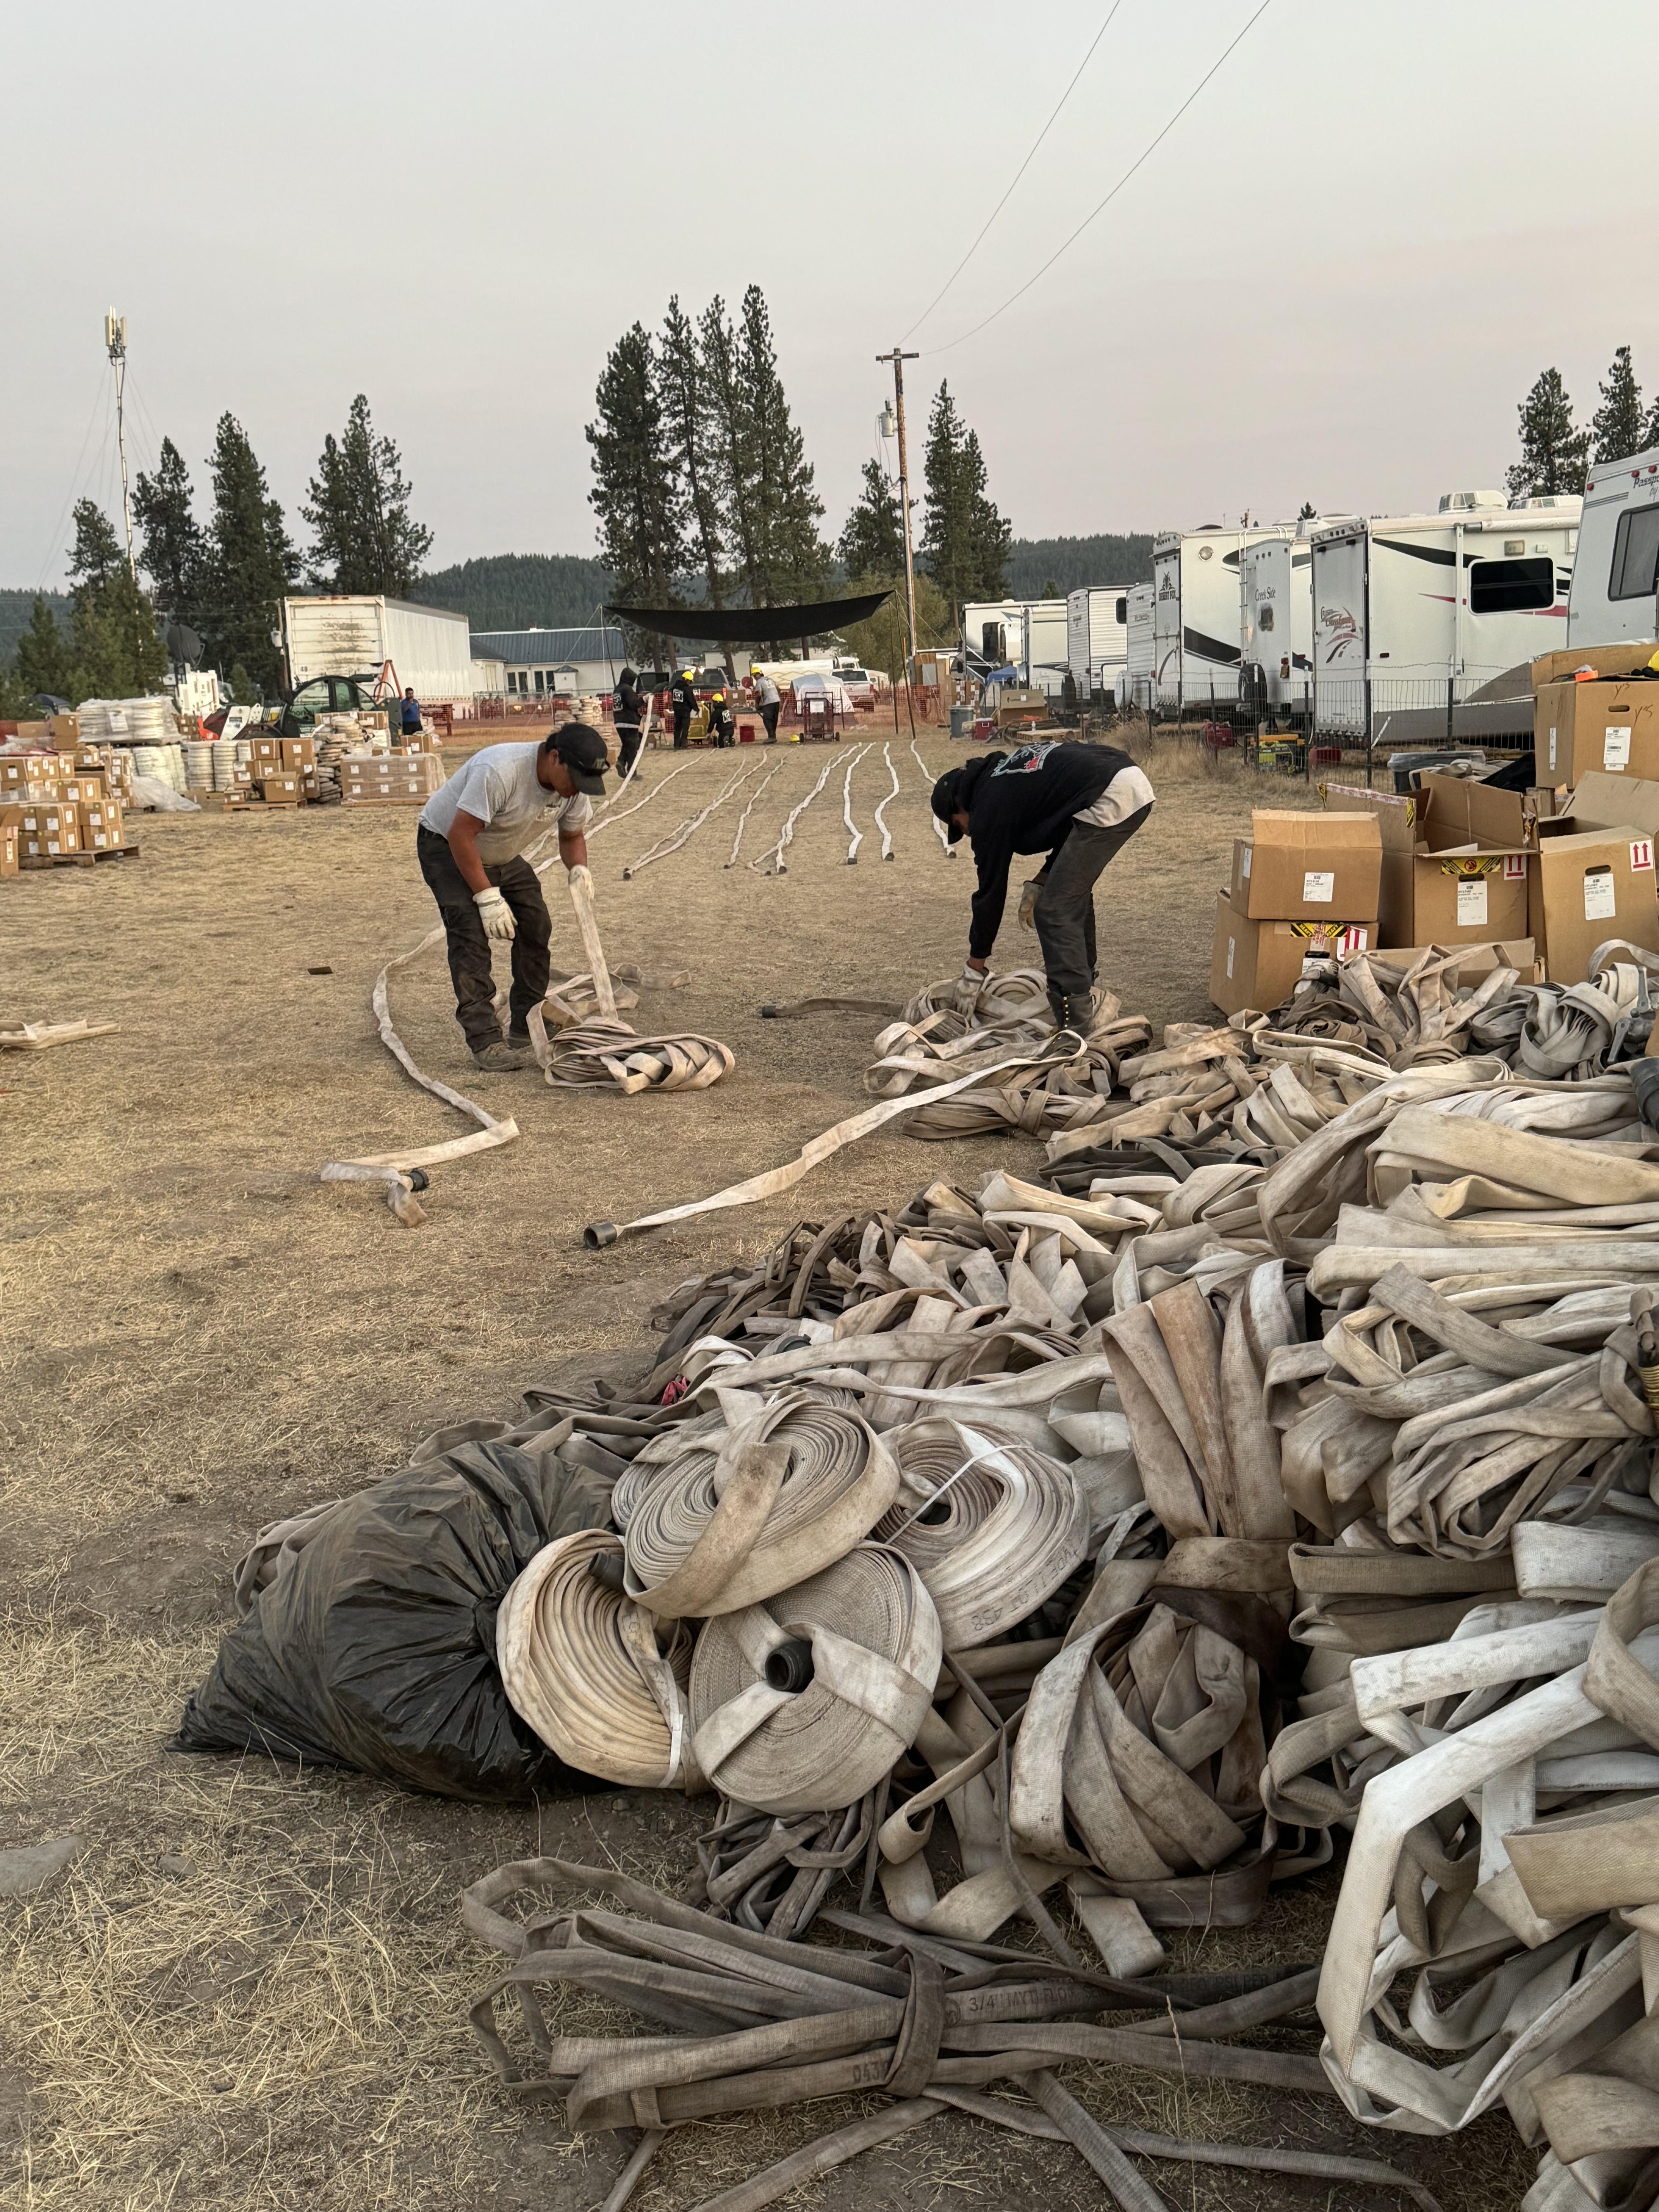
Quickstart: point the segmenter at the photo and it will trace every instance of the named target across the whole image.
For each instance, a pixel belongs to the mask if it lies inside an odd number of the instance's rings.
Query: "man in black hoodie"
[[[615,694],[613,711],[619,746],[618,769],[623,780],[628,778],[641,745],[645,701],[638,687],[638,677],[631,666],[623,666]]]
[[[933,813],[948,826],[951,842],[969,836],[977,868],[964,980],[982,981],[1005,910],[1010,862],[1016,853],[1048,854],[1022,899],[1022,919],[1029,908],[1042,950],[1049,1001],[1059,1028],[1086,1039],[1091,1025],[1097,953],[1093,896],[1095,884],[1107,864],[1149,816],[1155,795],[1146,775],[1126,754],[1114,748],[1046,738],[974,758],[940,778],[932,794]]]

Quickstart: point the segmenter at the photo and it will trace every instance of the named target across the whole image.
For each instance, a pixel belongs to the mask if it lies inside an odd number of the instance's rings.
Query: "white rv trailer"
[[[1574,648],[1656,637],[1656,589],[1659,589],[1659,447],[1614,463],[1593,464],[1583,502],[1579,542],[1573,568],[1565,644]]]
[[[1126,660],[1118,682],[1117,705],[1151,710],[1156,683],[1155,586],[1146,583],[1132,586],[1127,596]]]
[[[1475,708],[1467,727],[1454,721],[1462,702],[1492,679],[1565,642],[1565,628],[1581,504],[1577,497],[1534,501],[1510,509],[1496,491],[1445,495],[1437,514],[1345,520],[1316,531],[1313,538],[1315,728],[1320,734],[1418,742],[1435,733],[1462,737],[1498,732]]]
[[[1068,663],[1067,604],[1065,599],[1024,601],[1011,599],[993,603],[975,603],[963,606],[962,618],[965,668],[972,674],[984,674],[988,669],[1011,664],[1019,668],[1027,685],[1057,691]]]
[[[1241,568],[1244,549],[1263,538],[1294,536],[1295,524],[1281,524],[1265,528],[1251,526],[1232,530],[1212,525],[1194,532],[1162,533],[1154,541],[1155,635],[1157,656],[1155,706],[1164,713],[1234,704],[1237,698],[1242,635]]]
[[[1261,538],[1245,548],[1241,573],[1242,629],[1240,696],[1249,708],[1279,720],[1310,720],[1312,698],[1312,546],[1304,536]]]
[[[1116,674],[1127,658],[1127,589],[1122,586],[1083,587],[1066,596],[1069,665],[1081,702],[1087,704],[1098,693],[1114,693]]]

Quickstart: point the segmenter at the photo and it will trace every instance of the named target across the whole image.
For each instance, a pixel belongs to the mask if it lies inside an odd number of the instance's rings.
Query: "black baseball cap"
[[[578,791],[594,796],[604,796],[605,789],[605,775],[610,762],[604,738],[591,726],[574,721],[556,732],[552,742],[556,757],[568,767]]]

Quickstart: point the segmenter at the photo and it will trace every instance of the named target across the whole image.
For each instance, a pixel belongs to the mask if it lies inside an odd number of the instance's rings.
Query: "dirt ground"
[[[635,1795],[489,1810],[404,1796],[356,1776],[173,1756],[164,1745],[230,1617],[230,1566],[262,1523],[393,1470],[423,1433],[457,1419],[511,1414],[527,1384],[641,1364],[653,1297],[830,1209],[900,1202],[925,1181],[1037,1164],[1036,1144],[983,1139],[935,1147],[884,1131],[775,1203],[587,1252],[581,1228],[696,1197],[774,1164],[859,1104],[874,1023],[851,1016],[763,1024],[759,1005],[826,993],[899,1000],[960,965],[972,863],[942,857],[908,734],[895,744],[894,862],[881,865],[871,813],[889,785],[879,744],[854,775],[860,860],[846,866],[841,765],[799,823],[783,876],[750,870],[830,757],[819,748],[714,756],[647,756],[647,805],[594,840],[599,915],[611,960],[690,981],[643,992],[636,1028],[703,1031],[732,1046],[736,1073],[712,1092],[629,1099],[475,1073],[460,1042],[440,951],[395,980],[393,1012],[418,1063],[520,1121],[521,1142],[434,1171],[425,1228],[403,1230],[372,1193],[318,1182],[325,1161],[461,1133],[460,1118],[407,1082],[378,1041],[368,1005],[375,969],[433,923],[404,809],[137,817],[142,858],[0,883],[0,1022],[82,1014],[121,1025],[98,1042],[0,1061],[0,1107],[12,1195],[0,1224],[0,1848],[73,1833],[85,1847],[73,1874],[32,1904],[0,1905],[0,2197],[43,2212],[380,2207],[586,2212],[621,2165],[614,2137],[570,2138],[556,2108],[506,2100],[465,2017],[493,1966],[460,1929],[457,1891],[501,1861],[553,1850],[674,1884],[693,1866],[698,1808]],[[1102,884],[1102,979],[1156,1022],[1204,1017],[1213,890],[1260,785],[1190,756],[1155,764],[1162,803]],[[1395,2159],[1431,2183],[1447,2212],[1516,2205],[1534,2170],[1501,2113],[1447,2147],[1365,2133],[1321,2103],[1120,2070],[1072,2069],[1079,2092],[1102,2114],[1176,2134],[1283,2140]],[[826,2208],[1101,2202],[1100,2185],[1072,2152],[951,2115],[802,2193]],[[635,2200],[643,2212],[694,2205],[839,2118],[817,2108],[680,2131]],[[1334,1887],[1331,1873],[1278,1899],[1255,1929],[1177,1946],[1182,1962],[1314,1958]],[[1164,2166],[1148,2172],[1191,2209],[1397,2203],[1389,2194]],[[747,768],[757,773],[679,851],[626,882],[622,869]],[[555,871],[555,965],[583,964]],[[726,862],[739,810],[769,770],[735,866]],[[1036,957],[1009,915],[1000,965]],[[931,731],[920,742],[932,778],[951,750]]]

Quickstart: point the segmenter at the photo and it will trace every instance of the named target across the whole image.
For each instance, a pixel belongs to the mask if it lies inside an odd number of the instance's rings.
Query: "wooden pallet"
[[[139,857],[140,845],[135,840],[119,847],[96,851],[52,855],[22,856],[18,860],[19,872],[35,871],[67,866],[91,866],[97,863]]]

